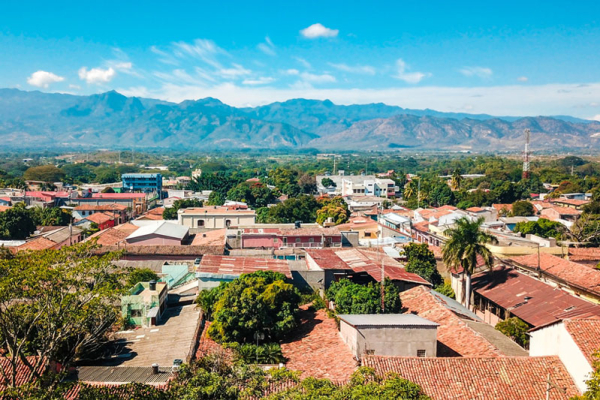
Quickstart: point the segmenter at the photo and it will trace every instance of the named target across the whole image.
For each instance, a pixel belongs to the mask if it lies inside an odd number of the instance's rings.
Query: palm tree
[[[445,231],[444,234],[449,237],[448,241],[443,245],[442,251],[443,261],[451,270],[462,271],[466,276],[465,298],[464,305],[470,309],[471,287],[471,277],[478,265],[478,257],[482,258],[486,267],[491,269],[493,265],[493,256],[491,252],[485,245],[487,243],[498,243],[497,239],[493,236],[481,230],[481,226],[484,221],[483,217],[473,221],[465,217],[456,220],[456,226]]]
[[[455,191],[459,190],[462,182],[462,172],[460,168],[456,168],[458,169],[455,169],[451,177],[451,188],[454,192]]]

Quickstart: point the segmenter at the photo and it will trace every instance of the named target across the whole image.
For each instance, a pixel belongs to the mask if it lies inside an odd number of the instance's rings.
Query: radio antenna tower
[[[525,129],[525,148],[523,154],[523,169],[522,178],[525,179],[529,179],[530,175],[530,151],[529,147],[530,141],[530,129]]]

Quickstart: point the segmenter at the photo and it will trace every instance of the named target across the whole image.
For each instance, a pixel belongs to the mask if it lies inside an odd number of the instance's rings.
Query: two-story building
[[[189,228],[214,229],[220,229],[239,226],[255,224],[256,220],[256,211],[237,206],[207,206],[205,207],[198,207],[182,209],[178,210],[178,223]]]

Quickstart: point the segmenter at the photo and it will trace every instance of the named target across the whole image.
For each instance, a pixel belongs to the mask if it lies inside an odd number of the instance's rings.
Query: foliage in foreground
[[[385,377],[377,376],[372,368],[362,367],[353,373],[347,384],[336,384],[326,379],[307,378],[303,380],[299,380],[299,373],[285,369],[272,369],[266,372],[257,367],[243,364],[228,364],[215,355],[205,357],[188,365],[183,365],[177,377],[164,389],[158,389],[154,386],[134,383],[112,387],[99,387],[81,384],[77,395],[80,400],[101,399],[105,400],[142,399],[158,400],[185,399],[230,400],[263,398],[271,400],[300,399],[393,399],[424,400],[428,399],[419,385],[404,379],[396,374],[390,374]],[[12,399],[20,399],[25,398],[39,400],[62,399],[72,388],[73,384],[65,384],[53,390],[44,390],[38,386],[17,388],[0,394],[5,395]]]
[[[76,359],[90,355],[98,351],[106,341],[106,335],[118,320],[119,314],[115,306],[121,289],[119,276],[114,270],[112,262],[118,255],[93,256],[94,244],[86,243],[60,249],[34,252],[19,252],[12,258],[0,260],[0,352],[6,354],[13,367],[20,360],[37,378],[49,359],[69,368]],[[15,386],[17,370],[12,367],[5,378],[9,386]],[[27,359],[31,354],[38,357]]]
[[[600,399],[600,349],[593,354],[594,361],[593,366],[594,369],[589,378],[586,382],[587,386],[587,391],[581,396],[577,396],[571,399],[574,400],[596,400]]]
[[[378,314],[382,313],[381,304],[381,288],[380,284],[374,284],[362,285],[354,283],[347,279],[343,279],[333,283],[327,291],[327,298],[335,302],[336,312],[339,314]],[[398,289],[387,277],[384,284],[384,297],[385,313],[401,313],[402,306]]]

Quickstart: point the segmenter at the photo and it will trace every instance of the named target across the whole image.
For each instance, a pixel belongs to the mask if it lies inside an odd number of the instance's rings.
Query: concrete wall
[[[311,288],[318,291],[325,289],[325,271],[304,271],[292,270],[292,283],[300,289],[306,289]]]
[[[128,245],[142,245],[146,246],[155,245],[168,245],[179,246],[181,245],[181,241],[177,239],[172,238],[168,238],[160,236],[149,236],[145,237],[142,237],[134,239],[127,240]]]
[[[531,332],[531,336],[529,352],[529,356],[539,356],[558,355],[580,391],[584,393],[587,389],[586,381],[590,376],[593,371],[592,367],[588,362],[580,348],[576,345],[571,336],[565,328],[563,323],[556,323],[554,324]]]
[[[345,343],[349,346],[355,357],[359,358],[368,351],[374,355],[389,356],[417,356],[417,350],[426,350],[426,357],[435,357],[437,349],[437,327],[406,328],[402,327],[363,327],[357,329],[343,321],[340,321],[340,334]]]
[[[197,228],[199,227],[207,229],[219,229],[226,228],[226,221],[230,220],[230,226],[251,225],[255,225],[255,215],[249,214],[239,214],[237,215],[233,213],[229,215],[223,214],[209,214],[205,215],[197,214],[178,214],[178,223],[189,228]],[[199,221],[204,221],[204,226],[199,226]]]

